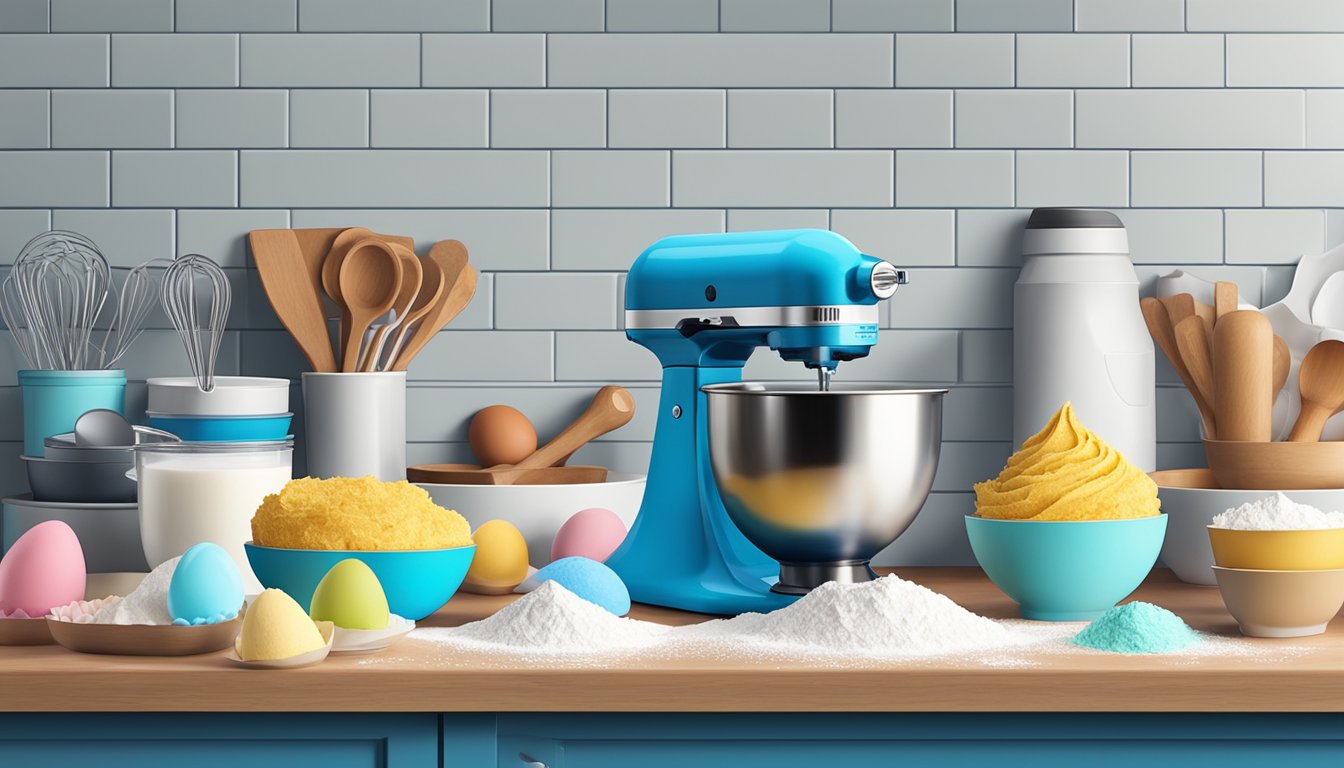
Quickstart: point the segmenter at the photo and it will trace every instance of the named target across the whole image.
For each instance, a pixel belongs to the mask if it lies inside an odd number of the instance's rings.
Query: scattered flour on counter
[[[154,568],[133,591],[119,600],[105,604],[93,615],[92,624],[141,625],[169,625],[173,623],[167,607],[167,596],[173,573],[181,557],[175,557]]]
[[[1214,517],[1212,521],[1212,527],[1241,530],[1312,530],[1336,528],[1344,528],[1344,513],[1333,511],[1326,512],[1309,505],[1296,502],[1280,492],[1226,511]]]

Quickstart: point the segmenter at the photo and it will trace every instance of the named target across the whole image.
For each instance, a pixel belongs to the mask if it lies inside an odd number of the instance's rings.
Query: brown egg
[[[537,437],[534,427],[525,415],[516,409],[505,405],[492,405],[477,412],[472,419],[469,428],[469,443],[480,464],[485,467],[501,464],[515,464],[536,451]]]

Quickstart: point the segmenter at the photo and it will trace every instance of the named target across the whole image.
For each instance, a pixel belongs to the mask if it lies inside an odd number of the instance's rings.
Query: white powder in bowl
[[[167,607],[167,597],[173,573],[181,557],[175,557],[154,568],[132,592],[121,599],[104,605],[93,615],[92,624],[141,625],[169,625],[173,623]]]
[[[1344,513],[1333,511],[1323,511],[1312,506],[1295,502],[1282,493],[1277,493],[1228,510],[1215,516],[1212,521],[1212,527],[1239,530],[1313,530],[1337,528],[1344,528]]]

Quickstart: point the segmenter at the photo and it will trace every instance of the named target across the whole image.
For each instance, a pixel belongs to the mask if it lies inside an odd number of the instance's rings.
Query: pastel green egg
[[[351,558],[340,561],[327,572],[315,589],[310,606],[310,616],[316,621],[331,621],[338,627],[346,629],[385,629],[389,622],[389,611],[387,599],[378,578],[366,564],[358,559]]]

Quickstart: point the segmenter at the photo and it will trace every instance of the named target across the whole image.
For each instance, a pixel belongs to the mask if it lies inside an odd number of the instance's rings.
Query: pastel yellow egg
[[[512,591],[526,578],[528,570],[528,551],[526,541],[520,531],[512,524],[503,520],[492,520],[481,525],[473,535],[476,550],[462,588],[466,591],[481,594],[504,594]]]
[[[337,627],[348,629],[386,629],[389,621],[389,606],[383,589],[377,577],[369,566],[362,561],[354,558],[349,558],[339,562],[325,574],[314,591],[309,613],[315,621],[332,621]]]
[[[267,589],[261,593],[246,611],[241,631],[234,645],[239,657],[246,661],[277,660],[290,658],[321,648],[326,644],[318,627],[298,603],[286,593],[277,589]]]

